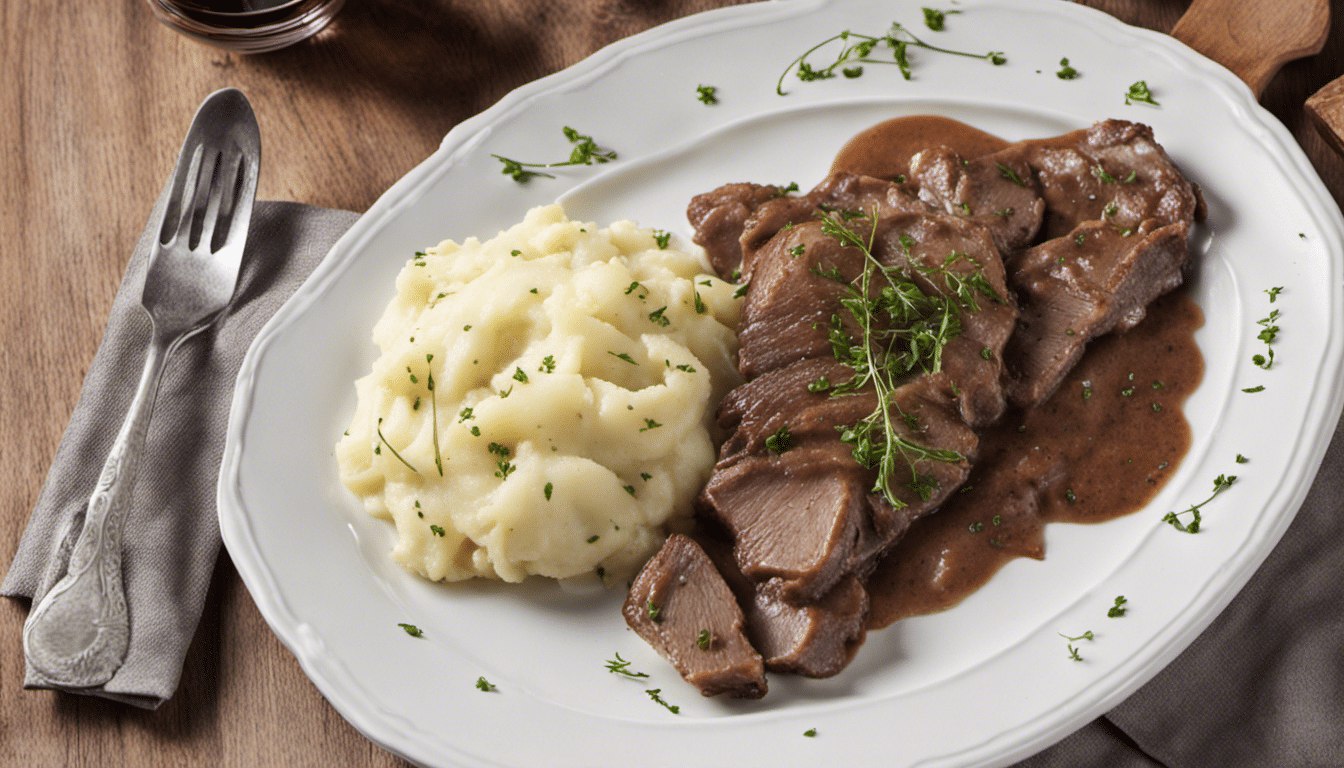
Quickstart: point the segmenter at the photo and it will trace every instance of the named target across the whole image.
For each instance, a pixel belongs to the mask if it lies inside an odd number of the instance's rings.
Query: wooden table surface
[[[708,0],[493,0],[350,0],[332,27],[314,40],[269,55],[241,56],[196,43],[159,24],[143,0],[104,0],[94,3],[47,0],[0,0],[0,136],[11,149],[0,153],[0,320],[3,361],[0,412],[9,432],[0,466],[0,568],[7,568],[73,407],[131,250],[172,163],[193,111],[207,93],[227,85],[244,89],[256,108],[267,152],[258,196],[363,211],[392,183],[430,154],[453,125],[493,104],[511,89],[577,62],[604,45],[664,21],[731,2]],[[98,699],[22,689],[21,629],[27,601],[0,599],[0,766],[384,766],[405,764],[364,739],[329,706],[265,624],[228,559],[223,553],[177,695],[157,711],[144,711]],[[1338,14],[1322,54],[1290,64],[1271,81],[1261,100],[1294,134],[1338,201],[1344,200],[1344,163],[1311,128],[1301,108],[1305,99],[1344,71],[1344,14]],[[1180,0],[1085,0],[1131,24],[1168,32],[1190,3]]]

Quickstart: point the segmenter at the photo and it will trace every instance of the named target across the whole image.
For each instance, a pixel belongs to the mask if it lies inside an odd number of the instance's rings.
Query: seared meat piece
[[[1189,224],[1183,222],[1149,229],[1155,221],[1147,220],[1126,237],[1104,222],[1086,222],[1076,229],[1078,240],[1069,237],[1053,239],[1027,252],[1014,280],[1022,310],[1018,327],[1003,353],[1011,376],[1007,386],[1010,400],[1024,407],[1032,407],[1048,398],[1082,355],[1088,341],[1112,330],[1125,330],[1141,320],[1150,301],[1182,284],[1182,269],[1188,254]]]
[[[721,403],[717,415],[719,426],[731,435],[721,447],[717,467],[721,470],[745,455],[761,455],[769,452],[765,442],[782,429],[788,429],[790,449],[833,441],[839,436],[835,425],[850,425],[872,412],[877,405],[871,391],[836,397],[823,390],[811,391],[810,386],[822,380],[836,385],[848,381],[855,372],[830,356],[799,360],[781,369],[769,372],[729,392]]]
[[[753,645],[762,654],[766,670],[822,678],[835,675],[847,665],[865,637],[865,622],[869,604],[868,595],[859,578],[849,573],[826,595],[801,607],[790,604],[782,595],[783,585],[779,580],[771,580],[757,586],[746,612],[747,631]]]
[[[622,610],[627,624],[671,663],[685,679],[707,696],[725,693],[742,698],[761,698],[767,691],[762,658],[748,641],[744,633],[744,616],[735,597],[714,565],[697,543],[686,535],[674,534],[644,567],[629,591]]]
[[[1142,221],[1153,219],[1165,224],[1194,221],[1203,208],[1196,189],[1178,170],[1145,125],[1118,120],[1104,120],[1088,128],[1053,138],[1022,142],[998,153],[999,158],[1021,157],[1034,171],[1047,207],[1042,235],[1046,240],[1070,235],[1080,223],[1104,219],[1120,228],[1136,228]]]
[[[900,270],[927,295],[959,296],[962,306],[955,318],[960,332],[942,349],[941,362],[950,391],[955,391],[965,419],[974,426],[996,420],[1003,410],[1001,351],[1014,326],[1017,311],[1010,303],[1001,260],[987,230],[961,218],[942,214],[897,212],[890,210],[877,218],[872,254],[882,265]],[[823,231],[820,221],[812,221],[783,230],[755,254],[752,286],[743,307],[739,335],[739,369],[748,380],[768,371],[780,369],[799,359],[833,356],[832,334],[838,321],[843,339],[863,339],[862,331],[854,316],[840,308],[840,298],[867,266],[864,255],[858,248],[844,246]],[[866,235],[871,223],[860,219],[852,224]],[[885,285],[881,279],[871,279],[870,290],[875,294]]]
[[[866,496],[872,485],[869,472],[852,458],[849,447],[836,439],[828,444],[796,448],[777,455],[743,456],[721,471],[715,471],[701,496],[703,511],[726,529],[734,541],[734,556],[743,573],[756,582],[778,577],[787,583],[783,593],[798,605],[820,598],[872,551],[875,534],[868,519]]]
[[[819,210],[855,211],[880,217],[898,213],[927,213],[929,208],[915,196],[913,187],[897,184],[873,177],[850,173],[836,173],[826,178],[821,184],[802,196],[777,198],[761,205],[747,222],[741,236],[743,259],[742,277],[747,281],[752,278],[756,253],[782,230],[816,220]]]
[[[693,197],[688,207],[687,216],[694,230],[693,242],[705,248],[711,264],[719,276],[727,280],[736,280],[735,274],[742,262],[742,251],[739,240],[747,220],[765,202],[783,195],[782,189],[776,186],[747,183],[732,183]]]
[[[1111,119],[1059,138],[1019,144],[999,154],[1020,152],[1035,170],[1047,204],[1046,241],[1011,260],[1009,280],[1021,307],[1019,326],[1004,353],[1011,379],[1007,387],[1012,403],[1026,408],[1046,400],[1081,356],[1088,341],[1113,330],[1126,330],[1143,318],[1148,302],[1182,284],[1190,227],[1203,210],[1197,190],[1176,169],[1146,126]]]
[[[1005,255],[1031,245],[1040,227],[1045,208],[1031,170],[1023,157],[1000,153],[967,161],[948,147],[934,147],[915,154],[910,163],[910,181],[918,187],[919,198],[935,210],[966,217],[989,230],[998,249]]]
[[[912,521],[936,508],[965,480],[978,443],[974,432],[962,421],[951,399],[933,377],[920,377],[894,391],[891,405],[899,415],[893,427],[897,437],[927,448],[955,451],[967,460],[951,462],[909,456],[910,468],[898,468],[892,486],[903,506],[893,506],[873,490],[877,472],[858,463],[836,427],[848,427],[872,412],[877,405],[871,390],[836,397],[807,391],[808,383],[843,368],[833,361],[804,360],[751,381],[730,393],[720,410],[720,424],[736,427],[701,497],[702,513],[719,522],[733,539],[736,564],[752,581],[780,580],[777,595],[795,605],[805,605],[833,589],[843,575],[865,575],[883,550],[903,535]],[[766,439],[787,427],[790,440],[781,454],[767,449]]]
[[[858,577],[848,574],[830,591],[813,603],[800,607],[791,604],[782,597],[782,581],[775,579],[757,583],[742,574],[732,556],[730,545],[703,536],[700,541],[705,552],[714,563],[737,598],[746,618],[746,632],[754,647],[763,654],[766,671],[788,672],[816,677],[832,676],[845,667],[865,637],[865,621],[869,605],[867,593]]]

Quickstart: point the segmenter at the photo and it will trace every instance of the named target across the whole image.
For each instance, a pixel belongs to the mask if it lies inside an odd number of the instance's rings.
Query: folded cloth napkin
[[[103,686],[68,690],[156,709],[175,692],[183,662],[200,617],[220,543],[216,504],[216,486],[235,378],[252,339],[359,216],[353,213],[284,202],[258,202],[253,213],[239,283],[228,312],[207,330],[188,340],[169,358],[148,431],[131,509],[124,527],[123,570],[130,622],[130,645],[123,667]],[[1,590],[0,595],[30,597],[35,605],[65,572],[89,498],[138,383],[150,333],[150,322],[139,302],[155,227],[149,226],[142,234],[112,306],[106,332],[87,375],[77,404]],[[29,669],[24,688],[60,688]],[[165,204],[161,195],[155,213]]]
[[[1239,768],[1339,768],[1344,762],[1344,527],[1344,426],[1338,425],[1321,469],[1299,513],[1271,555],[1224,612],[1176,660],[1111,712],[1049,749],[1019,764],[1019,768],[1075,768],[1080,765],[1125,768],[1232,766]],[[1242,474],[1254,471],[1253,455]],[[1235,515],[1236,507],[1228,505],[1223,512]],[[1217,525],[1211,514],[1204,524]]]

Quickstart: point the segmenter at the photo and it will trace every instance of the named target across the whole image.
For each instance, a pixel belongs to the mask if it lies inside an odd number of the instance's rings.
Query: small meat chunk
[[[916,154],[911,160],[910,179],[918,188],[919,198],[932,208],[949,214],[964,216],[989,230],[998,249],[1006,255],[1031,245],[1040,227],[1046,209],[1031,170],[1023,157],[999,153],[967,161],[948,147],[934,147]]]
[[[762,204],[784,194],[778,186],[747,183],[731,183],[693,197],[688,207],[687,216],[694,230],[693,241],[704,248],[715,272],[725,280],[735,280],[742,261],[742,251],[739,241],[746,222]]]
[[[762,656],[752,647],[744,632],[744,615],[734,595],[710,559],[694,540],[682,534],[673,534],[643,568],[630,589],[623,607],[623,615],[628,625],[674,666],[683,677],[708,697],[726,693],[734,697],[759,699],[767,693]]]

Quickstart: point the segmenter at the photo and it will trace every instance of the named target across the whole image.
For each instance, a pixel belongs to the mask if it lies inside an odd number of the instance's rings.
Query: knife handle
[[[22,631],[28,668],[49,683],[70,688],[94,687],[108,682],[123,664],[129,645],[130,631],[122,571],[122,536],[126,514],[130,508],[140,456],[166,358],[182,339],[162,339],[156,332],[149,347],[141,378],[132,402],[88,503],[82,527],[64,576],[47,592],[30,613]]]

